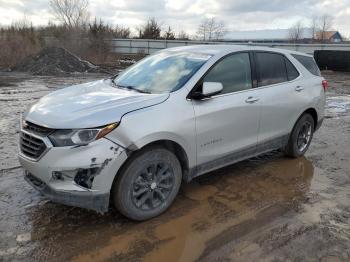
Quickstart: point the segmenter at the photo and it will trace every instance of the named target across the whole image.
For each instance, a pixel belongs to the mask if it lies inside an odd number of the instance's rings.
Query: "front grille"
[[[22,128],[27,131],[37,134],[41,136],[47,136],[54,132],[56,130],[54,129],[53,129],[41,126],[38,125],[28,121],[24,121]]]
[[[45,144],[42,140],[31,135],[23,132],[21,132],[20,137],[20,149],[21,151],[24,155],[33,159],[37,159],[43,154],[46,149],[47,148]]]

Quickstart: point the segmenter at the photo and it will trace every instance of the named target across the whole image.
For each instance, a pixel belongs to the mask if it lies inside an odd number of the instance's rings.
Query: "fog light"
[[[52,178],[55,180],[62,180],[63,182],[64,178],[62,172],[57,171],[53,171],[52,174]]]
[[[75,183],[83,187],[90,189],[92,188],[92,184],[95,176],[97,173],[99,169],[98,167],[94,167],[94,168],[83,169],[79,169],[74,179]]]

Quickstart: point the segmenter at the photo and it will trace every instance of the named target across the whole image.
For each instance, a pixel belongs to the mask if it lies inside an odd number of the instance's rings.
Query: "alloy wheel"
[[[174,174],[172,170],[167,163],[160,162],[148,165],[140,172],[133,183],[132,192],[132,200],[136,207],[142,210],[152,210],[158,207],[166,201],[173,188],[174,184]]]
[[[310,142],[311,139],[312,129],[311,123],[307,122],[305,122],[301,127],[298,133],[297,140],[297,146],[299,151],[302,152],[305,150]]]

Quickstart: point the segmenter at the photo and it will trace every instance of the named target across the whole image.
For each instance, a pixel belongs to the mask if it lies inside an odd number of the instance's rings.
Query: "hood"
[[[97,127],[120,121],[123,115],[131,111],[151,106],[164,102],[169,96],[169,94],[145,94],[130,90],[126,90],[114,87],[109,79],[106,79],[68,87],[51,93],[42,98],[25,113],[24,118],[28,121],[51,128],[60,129],[65,129],[86,128]]]

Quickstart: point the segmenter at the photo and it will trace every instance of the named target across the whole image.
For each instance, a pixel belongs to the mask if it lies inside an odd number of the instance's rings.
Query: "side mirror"
[[[219,93],[223,90],[223,86],[222,83],[218,82],[204,82],[203,85],[203,92],[202,90],[203,95],[207,97],[215,95]]]
[[[222,83],[218,82],[203,82],[202,87],[202,92],[194,92],[192,95],[192,99],[196,99],[198,100],[210,97],[214,95],[218,94],[223,90],[223,86]]]

